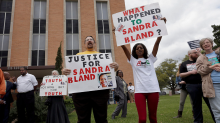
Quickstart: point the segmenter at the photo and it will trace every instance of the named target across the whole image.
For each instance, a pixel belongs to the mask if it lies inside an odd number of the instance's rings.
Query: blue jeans
[[[215,98],[209,98],[209,103],[210,101],[211,108],[213,112],[215,117],[216,123],[220,123],[220,83],[213,83],[213,84],[215,91]]]
[[[200,84],[186,84],[186,88],[189,93],[191,98],[193,102],[193,106],[194,118],[194,123],[203,123],[202,105],[202,98],[203,98],[209,109],[211,113],[213,120],[215,121],[213,113],[210,106],[208,98],[205,98],[203,95],[202,89],[202,85]]]

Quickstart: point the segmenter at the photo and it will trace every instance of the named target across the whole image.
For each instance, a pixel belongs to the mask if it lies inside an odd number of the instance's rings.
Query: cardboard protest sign
[[[119,46],[135,42],[135,41],[139,41],[150,38],[162,36],[167,35],[167,31],[165,23],[163,20],[160,20],[162,16],[161,14],[161,10],[158,3],[153,3],[153,4],[142,6],[128,10],[117,13],[112,15],[115,28],[115,32],[117,44],[117,46]]]
[[[40,87],[40,96],[52,96],[63,95],[67,95],[67,87],[68,81],[67,76],[63,75],[59,75],[55,76],[44,76],[42,83]]]
[[[71,72],[69,76],[68,74],[68,93],[74,93],[91,91],[98,90],[114,88],[116,88],[115,75],[114,69],[110,68],[110,63],[112,63],[112,58],[110,53],[102,53],[98,54],[95,54],[79,55],[65,56],[66,68],[71,69]]]

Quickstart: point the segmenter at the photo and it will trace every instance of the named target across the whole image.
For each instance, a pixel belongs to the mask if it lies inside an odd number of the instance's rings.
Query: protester
[[[209,99],[209,102],[215,118],[216,123],[220,123],[220,75],[219,54],[219,50],[216,50],[216,52],[213,51],[213,40],[209,38],[202,38],[200,42],[200,46],[205,52],[205,54],[204,55],[200,55],[196,62],[197,64],[196,66],[199,74],[201,75],[203,83],[202,85],[203,95]]]
[[[14,84],[8,80],[11,78],[9,73],[8,72],[4,72],[4,77],[6,81],[6,93],[2,99],[0,101],[0,123],[8,123],[9,114],[10,110],[10,103],[14,102],[13,101],[12,95],[11,93],[11,89],[15,90],[16,88],[16,84]],[[13,77],[12,80],[15,81],[15,77]]]
[[[134,87],[130,81],[128,88],[128,93],[130,98],[130,102],[131,104],[131,100],[133,100],[133,102],[135,102],[134,95]],[[131,98],[132,98],[132,99],[131,99]]]
[[[179,64],[179,68],[177,73],[176,74],[176,84],[179,85],[181,91],[180,96],[180,102],[179,106],[178,115],[175,117],[172,118],[181,118],[182,116],[182,114],[186,98],[188,94],[188,91],[186,89],[186,82],[181,80],[181,79],[180,75],[179,77],[180,69],[181,64]],[[193,108],[193,103],[191,98],[190,96],[190,101]],[[193,109],[192,107],[192,111],[193,113]]]
[[[160,93],[159,85],[154,67],[154,63],[157,59],[156,57],[159,45],[160,42],[162,37],[158,37],[155,43],[152,53],[148,57],[148,52],[146,48],[142,43],[138,43],[134,45],[132,52],[132,56],[124,45],[120,47],[122,47],[128,60],[132,67],[134,75],[135,91],[135,101],[139,117],[139,123],[146,123],[146,99],[147,99],[149,114],[149,118],[151,123],[157,123],[157,110],[159,99],[159,91]],[[166,18],[162,18],[165,22],[166,24]]]
[[[48,98],[50,101],[50,103],[48,107],[48,110],[46,123],[70,123],[66,109],[64,102],[63,96],[48,96]],[[52,73],[53,76],[59,75],[59,72],[57,70],[53,70]]]
[[[0,70],[0,99],[3,98],[3,97],[6,93],[6,85],[4,77],[4,75],[1,69]]]
[[[93,109],[93,113],[95,118],[96,123],[107,123],[107,103],[109,96],[109,91],[108,89],[104,89],[106,90],[92,91],[88,92],[74,93],[72,97],[78,118],[78,123],[90,123],[91,117],[91,109]],[[96,51],[95,52],[95,47],[96,43],[93,37],[91,36],[87,36],[84,43],[86,50],[85,52],[81,52],[76,55],[91,54],[100,53]],[[118,64],[115,62],[110,64],[110,67],[115,69],[115,72],[118,68]],[[63,69],[63,74],[65,75],[69,75],[71,71],[70,69]]]
[[[119,69],[116,73],[116,76],[117,88],[115,88],[115,95],[118,95],[119,97],[118,105],[117,106],[115,110],[112,115],[112,119],[116,119],[115,118],[116,115],[117,117],[122,109],[122,113],[121,117],[125,118],[127,114],[127,90],[128,90],[127,88],[127,84],[123,79],[123,72],[120,70]]]
[[[34,75],[27,73],[27,68],[25,67],[20,67],[20,70],[21,76],[18,77],[16,82],[17,86],[17,92],[18,90],[17,99],[17,106],[18,122],[21,123],[25,123],[26,121],[26,113],[27,115],[27,122],[30,123],[34,123],[35,121],[35,106],[34,89],[35,91],[38,84],[38,81],[36,79]]]
[[[203,123],[202,105],[202,98],[203,98],[211,113],[213,119],[214,121],[214,117],[209,103],[208,98],[204,97],[202,91],[202,82],[200,74],[197,73],[196,66],[196,61],[200,53],[196,50],[195,49],[193,50],[189,50],[188,52],[189,60],[186,61],[181,64],[180,71],[180,76],[182,79],[182,80],[186,82],[186,88],[192,100],[193,104],[194,119],[194,123]]]

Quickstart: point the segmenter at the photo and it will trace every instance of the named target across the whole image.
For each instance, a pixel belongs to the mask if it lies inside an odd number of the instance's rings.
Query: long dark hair
[[[138,57],[136,53],[136,49],[138,45],[141,45],[143,47],[144,51],[143,57],[146,59],[148,58],[148,53],[147,49],[144,44],[140,43],[136,43],[138,44],[135,44],[132,50],[132,56],[137,59],[138,59]]]
[[[123,78],[123,74],[122,70],[118,70],[116,73],[116,76],[118,76],[118,72],[121,71],[122,72],[122,76]]]

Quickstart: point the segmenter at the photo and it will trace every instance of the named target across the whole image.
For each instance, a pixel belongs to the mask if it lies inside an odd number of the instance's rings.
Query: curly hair
[[[138,57],[136,53],[136,49],[138,45],[141,45],[143,47],[144,51],[143,57],[146,59],[148,58],[148,53],[147,49],[144,44],[140,43],[136,43],[138,44],[135,44],[132,50],[132,56],[137,59],[138,59]]]

